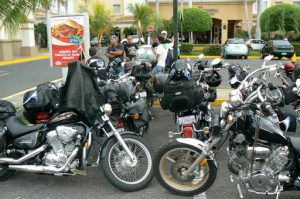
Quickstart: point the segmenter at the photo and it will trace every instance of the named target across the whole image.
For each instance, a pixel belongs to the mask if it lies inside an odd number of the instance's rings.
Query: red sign
[[[85,35],[90,33],[86,31],[85,20],[85,15],[77,15],[73,16],[56,16],[50,17],[50,20],[48,20],[50,27],[48,27],[48,32],[50,40],[51,64],[51,66],[67,67],[68,63],[75,61],[80,60],[84,57],[87,57],[86,53],[88,45],[84,42],[90,42],[86,38],[90,38]]]

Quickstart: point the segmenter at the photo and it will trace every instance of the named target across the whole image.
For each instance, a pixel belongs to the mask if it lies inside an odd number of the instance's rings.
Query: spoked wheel
[[[110,143],[107,149],[107,153],[104,158],[103,163],[103,168],[106,176],[111,183],[118,188],[124,191],[137,191],[142,189],[146,187],[151,181],[154,176],[152,156],[152,151],[150,147],[143,141],[141,137],[130,135],[123,135],[122,137],[124,141],[136,158],[136,161],[131,161],[127,154],[118,141],[110,142]]]
[[[189,176],[185,177],[181,174],[188,169],[199,156],[202,152],[202,151],[193,146],[180,143],[173,141],[166,145],[161,148],[158,153],[155,159],[155,174],[156,178],[161,185],[169,191],[176,194],[184,196],[190,196],[198,194],[203,192],[207,190],[214,182],[216,178],[217,174],[217,169],[215,165],[212,160],[208,160],[201,165],[197,166],[195,170]]]

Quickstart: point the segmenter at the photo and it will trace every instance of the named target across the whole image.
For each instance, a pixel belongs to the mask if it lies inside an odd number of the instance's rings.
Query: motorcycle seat
[[[290,139],[296,153],[297,152],[299,155],[300,153],[300,137],[290,136]]]
[[[24,135],[42,128],[45,125],[43,124],[38,124],[30,126],[28,126],[21,121],[18,117],[14,116],[8,119],[6,123],[6,126],[9,132],[12,137],[18,137]]]

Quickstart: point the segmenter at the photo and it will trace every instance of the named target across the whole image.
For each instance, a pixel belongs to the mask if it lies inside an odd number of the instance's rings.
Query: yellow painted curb
[[[220,106],[225,100],[227,103],[228,99],[222,98],[218,99],[214,100],[216,101],[209,103],[213,106]],[[159,100],[157,99],[153,101],[153,105],[159,106],[160,104]]]
[[[180,58],[198,58],[198,56],[196,55],[180,55]],[[261,59],[261,57],[259,56],[248,56],[248,59]],[[221,58],[221,56],[205,56],[205,58]],[[300,57],[296,57],[297,60],[300,60]],[[275,60],[279,58],[273,58]]]
[[[8,65],[20,63],[34,61],[39,60],[46,59],[50,58],[50,55],[42,55],[44,56],[39,56],[24,58],[17,59],[13,60],[5,61],[0,61],[0,67],[2,67]]]

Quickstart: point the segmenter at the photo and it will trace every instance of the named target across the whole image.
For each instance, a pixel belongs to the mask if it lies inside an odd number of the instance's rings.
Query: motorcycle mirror
[[[212,60],[211,65],[213,66],[219,64],[222,60],[219,58],[214,58],[216,59]]]
[[[203,59],[204,58],[204,54],[200,54],[198,57],[199,59]]]
[[[234,84],[238,82],[239,82],[239,81],[236,75],[230,80],[230,84]]]
[[[269,55],[265,57],[264,60],[264,61],[268,61],[272,60],[274,56],[273,55]]]

